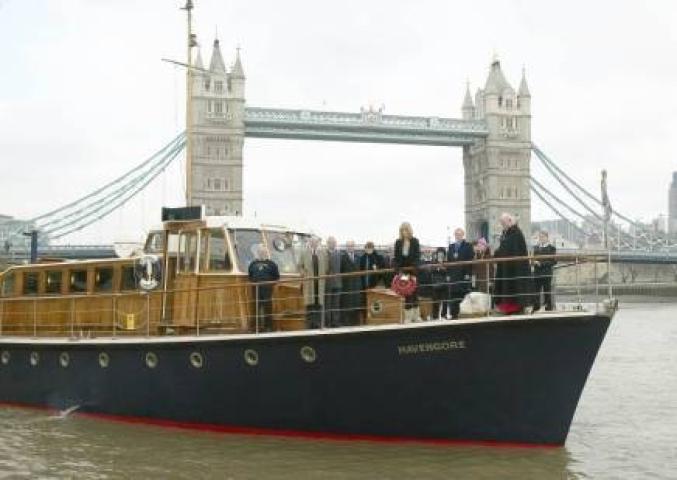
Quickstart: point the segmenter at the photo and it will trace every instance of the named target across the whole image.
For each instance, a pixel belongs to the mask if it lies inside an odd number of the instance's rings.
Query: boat
[[[403,298],[384,285],[365,291],[365,315],[359,326],[308,329],[302,293],[303,284],[297,266],[299,252],[306,248],[311,232],[234,217],[209,217],[190,209],[166,209],[162,228],[150,232],[141,257],[30,264],[10,267],[0,274],[0,405],[55,409],[119,420],[240,433],[395,441],[464,442],[560,446],[565,442],[579,399],[616,308],[613,300],[559,306],[558,311],[505,316],[489,311],[452,321],[439,320],[405,323]],[[281,277],[273,289],[273,332],[260,332],[254,290],[245,273],[256,245],[262,245],[279,266]]]

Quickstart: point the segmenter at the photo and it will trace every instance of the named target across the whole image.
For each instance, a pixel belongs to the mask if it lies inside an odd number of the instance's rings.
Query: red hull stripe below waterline
[[[483,440],[442,439],[407,437],[396,437],[372,435],[304,431],[223,425],[193,422],[187,422],[145,417],[129,416],[75,411],[71,414],[89,418],[102,419],[118,423],[137,424],[149,425],[176,429],[257,436],[284,437],[292,437],[304,439],[315,439],[345,442],[356,441],[382,443],[413,443],[435,445],[479,446],[509,448],[560,448],[561,444],[554,444],[510,442]],[[9,402],[0,402],[0,407],[18,408],[45,411],[56,413],[60,411],[51,407]]]

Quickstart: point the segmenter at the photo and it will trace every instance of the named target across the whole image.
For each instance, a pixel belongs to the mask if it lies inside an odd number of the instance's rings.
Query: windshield
[[[260,244],[264,244],[271,260],[276,263],[281,274],[290,274],[297,273],[297,263],[300,253],[306,246],[309,236],[304,234],[298,234],[289,232],[265,231],[265,242],[262,232],[258,230],[250,230],[238,229],[232,231],[232,236],[240,271],[247,272],[250,264],[255,258],[256,249]]]

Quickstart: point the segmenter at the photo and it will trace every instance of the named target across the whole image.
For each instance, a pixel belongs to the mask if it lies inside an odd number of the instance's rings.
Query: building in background
[[[667,225],[669,235],[677,236],[677,172],[673,172],[673,176],[671,185],[669,190],[668,201],[668,216]]]

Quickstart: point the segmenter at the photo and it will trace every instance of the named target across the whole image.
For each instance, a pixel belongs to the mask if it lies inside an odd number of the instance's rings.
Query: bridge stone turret
[[[214,215],[239,215],[243,212],[242,179],[242,154],[244,142],[245,78],[238,48],[235,61],[229,72],[226,68],[220,48],[219,40],[215,38],[209,68],[203,70],[201,57],[199,51],[195,63],[197,68],[193,76],[192,101],[193,116],[192,135],[192,192],[191,205],[205,205],[207,214]]]
[[[524,73],[517,93],[503,75],[499,59],[494,59],[484,88],[476,92],[474,109],[468,89],[462,108],[464,119],[473,114],[475,119],[485,123],[489,135],[463,147],[463,158],[465,181],[465,205],[466,227],[469,238],[486,237],[493,245],[497,245],[500,234],[498,220],[503,211],[515,215],[524,233],[528,236],[531,228],[530,189],[531,119],[531,97]]]

